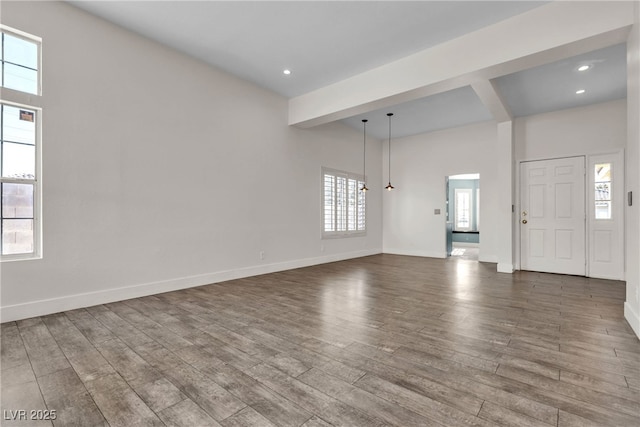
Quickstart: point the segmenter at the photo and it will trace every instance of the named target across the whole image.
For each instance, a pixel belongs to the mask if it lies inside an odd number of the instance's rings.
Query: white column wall
[[[499,225],[496,229],[497,267],[497,272],[513,273],[514,269],[513,250],[513,220],[514,216],[512,210],[513,202],[514,170],[513,166],[514,160],[514,146],[513,123],[512,121],[497,123],[497,132],[495,165],[497,174],[496,187],[498,194],[498,203],[493,214],[496,220]]]

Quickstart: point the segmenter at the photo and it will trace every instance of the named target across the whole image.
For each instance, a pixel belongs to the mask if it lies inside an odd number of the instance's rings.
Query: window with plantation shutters
[[[322,173],[323,199],[322,207],[323,221],[323,237],[342,237],[365,234],[366,229],[366,193],[361,191],[363,184],[362,176],[346,172],[323,168]]]

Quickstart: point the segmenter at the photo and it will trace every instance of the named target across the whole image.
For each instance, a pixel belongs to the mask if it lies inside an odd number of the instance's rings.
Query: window
[[[1,249],[2,259],[31,258],[38,256],[39,249],[38,240],[39,229],[38,218],[39,191],[38,182],[39,125],[40,121],[39,111],[33,108],[18,106],[2,102],[0,106],[0,131],[1,159],[0,163],[1,219],[1,228],[2,232]]]
[[[465,189],[455,188],[455,225],[454,229],[460,231],[471,231],[471,201],[472,189]]]
[[[3,87],[32,94],[40,94],[39,75],[40,41],[35,39],[20,32],[3,27],[1,34],[1,45],[0,60],[2,68],[2,73],[1,78]]]
[[[611,163],[604,163],[602,164],[596,164],[594,172],[595,199],[595,219],[612,219],[612,206],[611,191],[612,187],[611,176]]]
[[[29,106],[20,104],[26,98],[17,92],[37,95],[41,94],[41,39],[17,30],[0,25],[0,81],[2,88],[12,89],[2,91],[3,98],[0,102],[0,192],[1,196],[0,219],[0,226],[2,238],[0,242],[0,259],[5,260],[38,258],[41,254],[41,202],[40,164],[41,130],[41,108],[37,107],[40,98],[30,96],[29,99],[37,104]]]
[[[363,184],[363,176],[322,168],[323,202],[322,210],[323,218],[323,237],[342,237],[364,234],[366,229],[366,194],[360,190]]]

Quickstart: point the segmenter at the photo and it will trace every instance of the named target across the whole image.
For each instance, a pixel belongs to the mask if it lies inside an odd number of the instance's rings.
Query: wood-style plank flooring
[[[532,272],[497,274],[494,265],[454,259],[445,260],[387,255],[379,255],[244,279],[2,324],[2,426],[52,425],[51,421],[10,421],[11,410],[56,410],[55,426],[314,426],[594,426],[640,426],[640,344],[623,317],[624,283]]]

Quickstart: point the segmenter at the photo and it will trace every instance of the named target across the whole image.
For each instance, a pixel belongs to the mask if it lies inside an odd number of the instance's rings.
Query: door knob
[[[525,219],[523,219],[522,222],[522,224],[527,224],[528,221]]]

